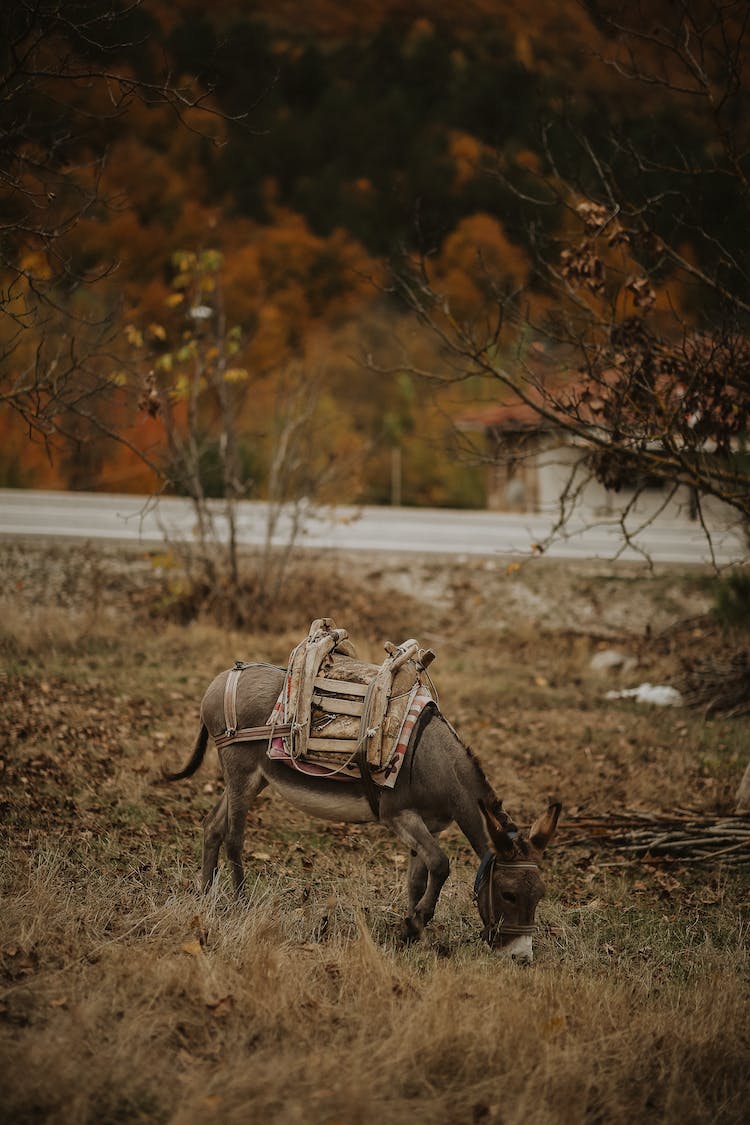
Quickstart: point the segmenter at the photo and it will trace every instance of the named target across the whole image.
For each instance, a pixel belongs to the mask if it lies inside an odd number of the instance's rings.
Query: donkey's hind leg
[[[242,858],[245,824],[248,811],[257,795],[265,787],[266,782],[259,767],[248,772],[246,768],[237,769],[234,762],[229,763],[223,762],[227,788],[204,820],[204,833],[202,871],[202,888],[204,892],[210,890],[218,873],[218,862],[220,847],[224,846],[231,873],[235,893],[239,895],[243,887],[244,875]]]
[[[204,827],[201,888],[206,893],[211,887],[218,873],[218,859],[220,848],[226,837],[227,827],[227,795],[225,791],[205,818]]]
[[[243,768],[240,774],[225,762],[225,776],[227,780],[227,812],[225,842],[225,849],[230,868],[235,894],[239,896],[244,888],[243,850],[246,818],[249,810],[257,795],[267,784],[259,765],[249,771],[247,758],[242,762]]]

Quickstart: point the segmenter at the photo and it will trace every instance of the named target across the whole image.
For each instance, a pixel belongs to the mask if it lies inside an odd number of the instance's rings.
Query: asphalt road
[[[417,552],[448,555],[519,556],[534,554],[550,532],[551,518],[477,511],[375,507],[342,507],[309,512],[302,520],[298,541],[302,547],[348,551]],[[196,520],[188,500],[164,497],[157,502],[141,496],[18,490],[0,490],[0,536],[42,540],[95,540],[146,547],[162,545],[166,539],[192,540]],[[664,525],[646,529],[636,541],[654,562],[700,564],[712,561],[701,528]],[[595,527],[570,527],[544,551],[553,558],[614,559],[622,543],[616,524],[600,524]],[[237,537],[241,546],[256,547],[265,542],[268,511],[266,503],[247,501],[238,505]],[[747,556],[747,548],[739,534],[727,532],[714,539],[715,560],[723,565]],[[280,519],[275,542],[288,542],[290,518],[288,513]],[[644,556],[629,546],[618,556],[631,561]],[[217,532],[226,528],[218,501],[215,508]]]

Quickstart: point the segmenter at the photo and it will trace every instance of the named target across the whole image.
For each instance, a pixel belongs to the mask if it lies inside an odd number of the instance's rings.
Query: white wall
[[[668,501],[670,488],[644,489],[633,504],[637,489],[624,487],[618,492],[605,489],[581,464],[585,453],[578,447],[564,445],[531,451],[510,481],[504,469],[498,468],[488,498],[489,505],[496,510],[523,510],[545,514],[559,514],[561,497],[567,486],[568,494],[567,505],[575,519],[587,522],[615,519],[632,503],[627,525],[636,526],[645,520],[655,519],[666,524],[696,525],[696,516],[689,489],[682,485]],[[703,514],[709,526],[717,530],[736,525],[739,519],[735,510],[715,499],[709,498],[702,501]],[[513,482],[523,479],[524,489],[513,488]],[[519,507],[518,495],[524,496],[525,506]]]

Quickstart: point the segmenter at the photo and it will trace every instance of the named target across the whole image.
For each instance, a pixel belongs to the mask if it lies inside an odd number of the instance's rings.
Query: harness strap
[[[476,900],[479,891],[488,873],[488,869],[493,865],[493,858],[495,858],[495,854],[491,849],[486,852],[481,861],[476,874],[473,891],[473,895]]]
[[[214,737],[213,741],[219,750],[238,742],[247,741],[260,741],[274,736],[285,737],[291,734],[293,729],[291,724],[267,724],[262,726],[236,729]]]
[[[491,848],[485,854],[482,859],[475,878],[473,894],[475,899],[490,870],[495,868],[530,869],[539,869],[539,864],[525,861],[521,862],[506,862],[498,860],[497,855]]]
[[[245,666],[238,662],[229,673],[225,684],[224,701],[225,734],[230,736],[234,734],[237,728],[236,700],[238,683]]]
[[[538,929],[537,924],[523,925],[514,925],[506,924],[502,918],[493,926],[487,927],[488,933],[497,933],[513,935],[520,935],[535,934]]]
[[[237,728],[237,694],[238,684],[242,674],[248,668],[260,666],[259,664],[242,662],[238,660],[228,674],[224,692],[224,711],[225,733],[214,737],[215,746],[220,749],[237,742],[259,740],[271,737],[276,734],[283,736],[289,735],[293,729],[291,724],[268,724],[256,727]],[[263,664],[264,667],[277,667]]]
[[[515,870],[522,869],[539,869],[539,864],[532,862],[502,862],[496,860],[494,866],[501,868],[511,868]]]

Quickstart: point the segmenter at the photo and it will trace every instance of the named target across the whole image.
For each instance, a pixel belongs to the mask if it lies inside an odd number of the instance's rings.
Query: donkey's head
[[[555,832],[561,809],[560,803],[551,803],[547,811],[532,824],[527,837],[519,833],[508,820],[503,824],[490,808],[480,799],[480,805],[491,844],[480,865],[474,887],[474,897],[484,925],[483,936],[491,946],[516,960],[529,963],[533,960],[532,938],[536,930],[535,915],[537,904],[544,894],[545,888],[540,873],[540,863],[544,852]]]

